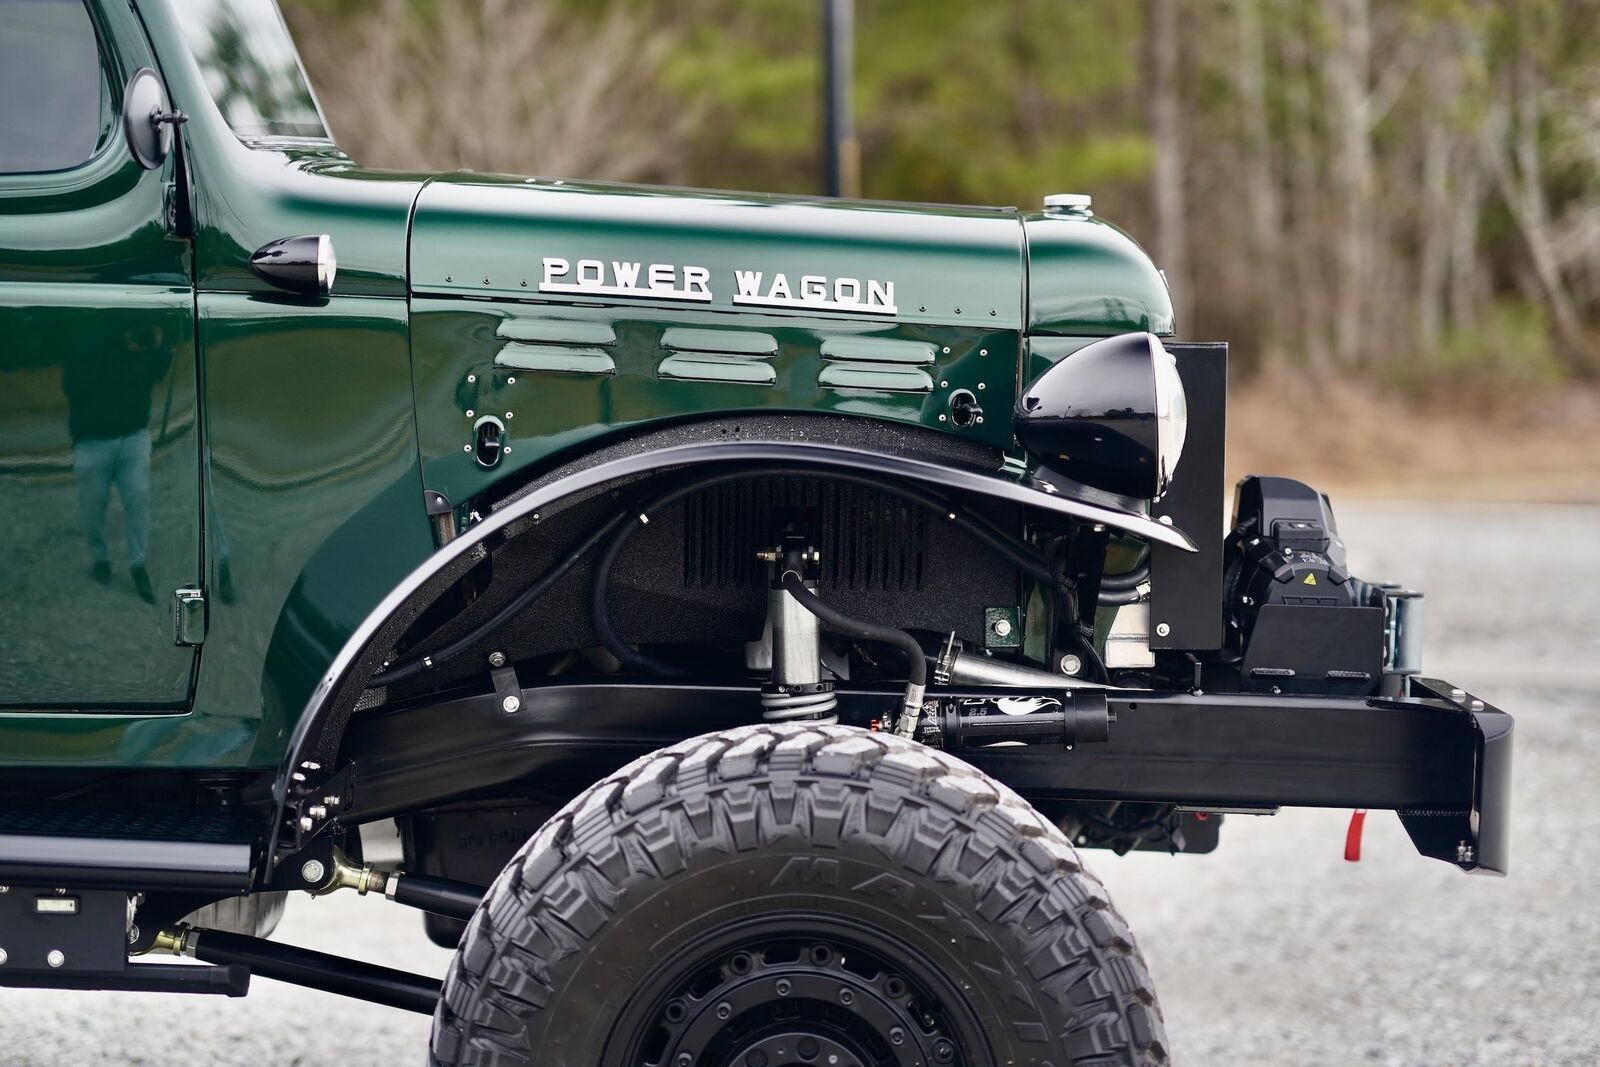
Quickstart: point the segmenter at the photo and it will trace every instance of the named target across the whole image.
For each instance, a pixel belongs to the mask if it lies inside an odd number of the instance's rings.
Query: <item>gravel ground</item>
[[[1299,810],[1230,820],[1213,857],[1090,856],[1138,935],[1160,989],[1175,1061],[1180,1065],[1589,1065],[1600,1063],[1600,962],[1600,836],[1593,815],[1600,790],[1600,507],[1500,507],[1487,516],[1466,505],[1370,505],[1349,507],[1341,517],[1355,573],[1417,585],[1429,594],[1428,668],[1518,716],[1513,874],[1507,879],[1473,878],[1417,855],[1392,814],[1369,817],[1362,863],[1342,861],[1345,812]],[[248,999],[0,990],[0,1062],[19,1067],[200,1064],[365,1066],[423,1062],[429,1022],[424,1018],[259,980]],[[441,976],[449,956],[427,944],[413,913],[361,897],[293,901],[278,938]]]

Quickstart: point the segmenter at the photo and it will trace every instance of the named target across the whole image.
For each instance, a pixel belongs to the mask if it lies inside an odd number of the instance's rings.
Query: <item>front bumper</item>
[[[1513,718],[1462,689],[1434,679],[1413,678],[1406,698],[1168,694],[1114,695],[1109,702],[1116,717],[1109,742],[1046,754],[1037,749],[1002,748],[963,753],[964,757],[1030,798],[1109,799],[1174,803],[1196,809],[1267,812],[1293,806],[1395,810],[1420,853],[1471,872],[1505,875],[1509,860],[1509,821]]]

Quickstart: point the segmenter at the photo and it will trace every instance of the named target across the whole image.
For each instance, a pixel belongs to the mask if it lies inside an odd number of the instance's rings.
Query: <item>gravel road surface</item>
[[[1422,587],[1428,594],[1427,668],[1518,716],[1513,874],[1507,879],[1473,878],[1417,855],[1391,813],[1369,816],[1362,863],[1341,860],[1347,812],[1294,810],[1269,817],[1230,817],[1219,852],[1209,857],[1089,855],[1140,939],[1160,992],[1177,1065],[1592,1065],[1600,1062],[1600,601],[1600,507],[1498,507],[1486,515],[1466,505],[1367,504],[1343,509],[1340,518],[1355,574]],[[425,1018],[259,980],[247,999],[0,990],[0,1063],[21,1067],[160,1065],[384,1067],[423,1063],[429,1024]],[[277,938],[441,976],[449,956],[426,942],[415,914],[376,900],[344,897],[293,901]]]

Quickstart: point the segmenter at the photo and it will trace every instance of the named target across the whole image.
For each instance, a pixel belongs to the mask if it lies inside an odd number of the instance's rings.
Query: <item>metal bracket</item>
[[[311,840],[336,823],[340,812],[349,808],[353,800],[354,764],[348,764],[331,774],[323,775],[319,764],[305,760],[291,776],[285,804],[287,837],[280,839],[280,855],[301,852]]]
[[[1001,607],[985,607],[984,612],[984,647],[993,650],[1012,650],[1022,647],[1022,630],[1019,610],[1014,605]]]
[[[523,702],[522,694],[523,690],[514,666],[508,665],[508,660],[504,652],[497,651],[490,654],[489,659],[491,680],[495,690],[497,704],[505,714],[514,714],[521,710]]]

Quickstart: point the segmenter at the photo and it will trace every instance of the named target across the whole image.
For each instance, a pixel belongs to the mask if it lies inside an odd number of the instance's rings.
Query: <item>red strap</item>
[[[1366,813],[1366,809],[1357,809],[1353,811],[1347,832],[1344,854],[1345,860],[1351,862],[1359,862],[1361,851],[1361,843]]]

